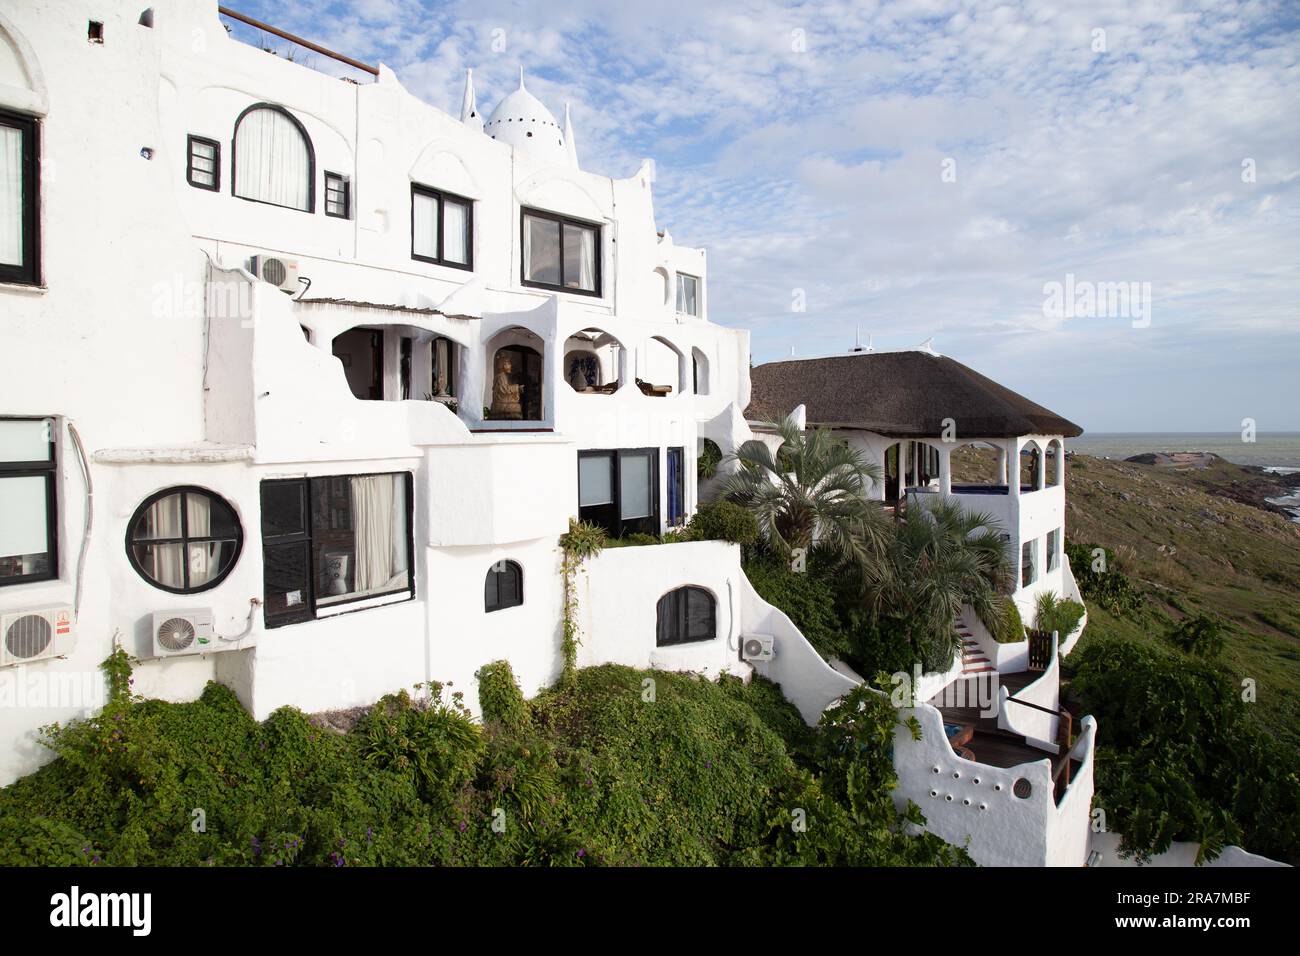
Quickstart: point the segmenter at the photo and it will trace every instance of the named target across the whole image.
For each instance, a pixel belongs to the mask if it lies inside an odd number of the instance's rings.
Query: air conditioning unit
[[[58,606],[26,611],[15,611],[0,615],[0,666],[9,666],[66,655],[71,649],[74,638],[74,612],[70,606]]]
[[[214,632],[212,609],[188,609],[175,611],[154,612],[152,623],[154,656],[161,657],[201,654],[231,648],[233,643],[219,641]]]
[[[295,294],[303,288],[299,282],[299,266],[298,261],[277,257],[258,255],[250,258],[250,271],[259,279],[276,286],[288,294]]]
[[[774,648],[775,640],[773,636],[761,634],[742,635],[741,648],[741,658],[746,661],[753,662],[760,662],[771,661],[774,656]]]

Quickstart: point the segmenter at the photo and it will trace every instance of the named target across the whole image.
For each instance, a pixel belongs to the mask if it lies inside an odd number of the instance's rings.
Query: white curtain
[[[21,265],[23,261],[23,197],[22,130],[0,125],[0,264]]]
[[[437,259],[438,243],[438,224],[437,211],[438,203],[436,198],[420,193],[415,193],[413,197],[413,252],[417,255]]]
[[[447,396],[449,392],[449,364],[451,353],[449,340],[442,338],[438,338],[433,341],[435,371],[434,392],[435,396]]]
[[[149,560],[141,562],[150,572],[155,581],[165,586],[179,588],[184,587],[184,545],[178,543],[149,545]],[[146,539],[177,538],[182,537],[181,494],[173,494],[156,501],[147,511],[142,537]]]
[[[590,291],[595,291],[595,234],[593,230],[581,229],[579,288]]]
[[[235,193],[239,196],[302,210],[309,210],[312,172],[309,147],[304,135],[290,118],[278,110],[263,108],[250,111],[240,120],[235,136]]]
[[[189,583],[192,588],[206,583],[219,571],[222,544],[218,542],[197,542],[189,545]],[[208,537],[211,533],[211,502],[208,498],[194,494],[186,494],[186,502],[188,537]]]
[[[446,261],[462,264],[467,263],[466,209],[461,203],[446,201],[443,204],[443,234],[444,238],[443,257]]]
[[[351,478],[355,557],[354,592],[385,590],[392,586],[394,578],[408,571],[406,548],[406,505],[403,487],[399,486],[404,476],[381,475]]]

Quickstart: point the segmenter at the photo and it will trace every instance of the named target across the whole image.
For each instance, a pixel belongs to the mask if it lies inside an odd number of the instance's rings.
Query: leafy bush
[[[697,476],[699,481],[705,481],[715,476],[717,469],[723,458],[720,447],[712,440],[707,438],[703,440],[701,452],[697,458]]]
[[[480,708],[485,723],[496,723],[509,730],[522,731],[529,726],[529,715],[525,700],[516,683],[509,661],[501,660],[484,665],[477,673]]]
[[[1225,628],[1220,619],[1203,614],[1196,614],[1177,623],[1164,634],[1166,640],[1186,653],[1206,658],[1217,657],[1225,647]]]
[[[1058,598],[1054,591],[1046,591],[1039,594],[1036,604],[1034,630],[1045,634],[1058,633],[1060,640],[1064,641],[1074,630],[1082,619],[1085,612],[1084,606],[1072,600]]]
[[[1070,659],[1071,691],[1098,721],[1095,805],[1105,808],[1110,826],[1121,834],[1121,851],[1144,859],[1167,850],[1174,840],[1201,842],[1203,859],[1212,859],[1226,844],[1239,844],[1248,850],[1294,863],[1300,862],[1300,767],[1294,754],[1260,732],[1249,719],[1235,680],[1217,666],[1117,639],[1096,637]]]
[[[1118,616],[1125,616],[1139,609],[1144,601],[1143,594],[1128,576],[1116,567],[1116,554],[1108,549],[1102,549],[1105,557],[1105,570],[1093,570],[1094,555],[1097,545],[1067,542],[1065,551],[1082,596]]]
[[[1012,598],[1006,595],[997,595],[987,609],[977,609],[978,617],[997,643],[1014,643],[1025,640],[1025,630],[1017,604]]]
[[[809,561],[804,572],[792,571],[789,562],[765,552],[751,556],[745,563],[744,570],[750,582],[763,599],[784,612],[823,658],[846,657],[852,646],[836,610],[837,590],[833,579],[817,560]]]
[[[129,697],[129,667],[120,651],[112,661],[120,682],[100,716],[47,730],[56,760],[0,792],[0,865],[345,865],[824,864],[841,865],[966,863],[966,855],[930,835],[908,837],[891,801],[893,709],[873,701],[819,729],[808,728],[774,684],[729,678],[717,684],[689,675],[612,666],[586,669],[531,702],[522,701],[508,667],[498,661],[478,673],[487,723],[475,725],[457,696],[432,683],[421,700],[400,692],[378,701],[347,734],[285,707],[260,724],[247,715],[229,689],[211,682],[197,701],[179,704]],[[860,769],[841,757],[852,738]],[[795,810],[805,815],[806,829],[791,827]]]
[[[752,545],[759,539],[759,526],[753,514],[740,505],[727,501],[721,501],[701,505],[689,523],[690,534],[694,541],[719,540],[744,545]]]

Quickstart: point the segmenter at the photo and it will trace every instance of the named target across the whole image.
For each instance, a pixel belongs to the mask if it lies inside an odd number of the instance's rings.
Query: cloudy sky
[[[858,331],[878,348],[907,348],[933,336],[935,347],[1082,424],[1089,431],[1234,431],[1252,417],[1261,431],[1300,430],[1300,5],[1270,2],[1098,0],[1085,4],[948,2],[590,2],[244,0],[236,8],[366,61],[390,66],[412,93],[458,114],[465,67],[474,67],[479,105],[486,113],[526,69],[529,86],[559,117],[569,101],[583,168],[615,177],[631,176],[643,156],[656,159],[656,217],[679,241],[709,249],[711,319],[751,329],[754,362],[842,353]],[[1102,284],[1131,283],[1128,313],[1104,295],[1092,308],[1083,296]],[[1071,276],[1075,308],[1053,308],[1051,282],[1064,287]]]

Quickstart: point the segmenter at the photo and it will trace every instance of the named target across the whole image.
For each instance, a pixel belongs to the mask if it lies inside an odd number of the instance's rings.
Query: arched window
[[[716,635],[716,600],[710,592],[697,586],[685,586],[669,592],[659,599],[657,609],[656,646],[664,646],[713,640]]]
[[[314,152],[309,138],[301,123],[283,108],[266,104],[259,104],[245,110],[235,123],[232,176],[234,196],[309,212],[314,211]]]
[[[142,503],[128,525],[127,550],[130,563],[146,581],[165,591],[184,594],[205,591],[218,585],[233,568],[242,547],[242,530],[238,517],[230,504],[210,491],[195,486],[179,486],[157,492]]]
[[[522,569],[515,561],[503,560],[493,565],[488,571],[485,582],[485,611],[490,612],[521,605],[522,601]]]

